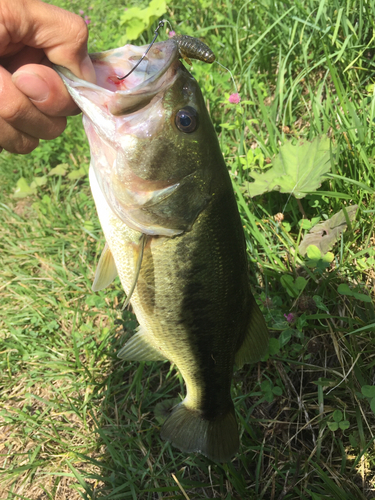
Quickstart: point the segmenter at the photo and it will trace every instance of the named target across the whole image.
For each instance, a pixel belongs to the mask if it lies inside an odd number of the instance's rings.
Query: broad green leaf
[[[30,188],[33,188],[31,189],[45,185],[47,182],[47,176],[43,176],[41,177],[34,177],[33,180],[30,185]]]
[[[303,198],[309,192],[314,192],[320,187],[325,175],[330,171],[330,141],[328,137],[322,136],[314,139],[312,142],[302,141],[295,145],[290,141],[281,146],[278,156],[273,160],[271,168],[265,173],[252,172],[250,176],[254,179],[254,183],[246,183],[246,187],[249,191],[251,197],[275,190],[284,193],[291,193],[297,198]]]
[[[133,18],[131,24],[127,24],[126,31],[126,37],[128,41],[136,40],[147,27],[147,25],[141,20],[143,19]]]
[[[279,340],[275,338],[270,338],[269,343],[268,350],[270,355],[274,355],[279,353],[280,351],[280,347]]]
[[[307,249],[307,257],[312,260],[320,260],[322,255],[320,249],[315,245],[310,245]]]
[[[335,410],[332,416],[334,421],[336,422],[340,422],[343,418],[343,414],[341,410]]]
[[[126,26],[126,31],[124,36],[120,38],[120,43],[124,43],[128,41],[135,40],[141,35],[143,31],[150,27],[153,22],[164,15],[167,8],[165,0],[152,0],[147,7],[143,8],[136,6],[127,9],[120,17],[120,26]]]
[[[288,275],[283,275],[280,279],[281,284],[285,288],[287,292],[291,297],[296,298],[305,287],[307,283],[307,282],[303,277],[299,277],[295,281],[292,276]]]
[[[303,291],[307,284],[307,280],[306,279],[302,277],[298,277],[295,281],[292,276],[288,275],[283,275],[280,279],[282,285],[287,291],[290,296],[295,298],[299,295],[301,291]]]
[[[374,398],[375,396],[375,386],[365,385],[361,387],[361,390],[362,394],[366,397]]]
[[[353,292],[353,296],[358,300],[360,300],[364,302],[372,303],[372,298],[368,295],[355,292]]]
[[[313,269],[316,268],[323,271],[327,268],[334,259],[334,254],[330,252],[325,253],[327,254],[322,255],[318,247],[314,245],[310,245],[306,251],[308,259],[306,263],[308,267]]]
[[[311,229],[312,225],[311,221],[308,219],[301,219],[298,223],[299,226],[303,229],[307,230]]]
[[[69,165],[67,163],[63,163],[58,165],[57,166],[49,171],[48,176],[55,176],[53,175],[60,176],[65,176],[66,173]]]
[[[152,0],[149,5],[147,9],[147,13],[150,18],[153,16],[157,18],[162,16],[166,11],[167,8],[165,0]]]
[[[68,174],[68,178],[71,180],[76,180],[86,176],[87,172],[87,169],[83,167],[80,168],[75,170],[74,170]]]
[[[274,396],[271,390],[270,392],[266,392],[264,396],[264,398],[267,402],[271,403],[274,399]]]
[[[374,414],[375,412],[375,397],[373,397],[370,402],[370,407]]]
[[[334,432],[335,431],[338,429],[338,423],[336,422],[328,422],[328,424],[327,424],[329,429]]]
[[[356,292],[355,291],[350,289],[350,287],[346,284],[340,284],[337,289],[338,293],[342,295],[351,296],[355,298],[364,302],[372,303],[372,299],[369,295]]]
[[[261,390],[264,392],[268,392],[272,391],[272,387],[270,381],[268,380],[266,380],[261,383]]]
[[[337,289],[337,292],[342,295],[345,295],[352,296],[353,294],[352,290],[350,288],[347,284],[340,284]]]
[[[303,291],[307,284],[307,280],[304,278],[300,276],[301,277],[297,277],[295,281],[295,285],[298,290]]]
[[[331,252],[327,252],[326,254],[322,256],[322,259],[324,262],[329,264],[330,263],[334,260],[334,254]]]
[[[302,255],[306,254],[309,245],[315,245],[324,254],[330,250],[336,242],[341,234],[346,230],[347,226],[344,210],[340,210],[340,211],[327,220],[316,224],[302,240],[299,246],[299,250]],[[358,207],[358,205],[354,205],[346,208],[347,215],[350,221],[354,221]]]
[[[285,346],[290,340],[292,336],[293,332],[293,330],[289,328],[288,328],[281,333],[279,337],[279,342],[281,347]]]
[[[341,430],[347,430],[350,426],[350,422],[347,420],[342,420],[344,421],[340,421],[339,426]]]
[[[17,182],[17,186],[13,195],[16,198],[23,198],[32,195],[36,194],[36,187],[33,187],[29,186],[25,178],[21,177]]]
[[[119,22],[120,20],[120,25],[122,25],[131,20],[132,21],[136,18],[141,19],[145,17],[145,14],[148,8],[142,9],[140,7],[134,6],[135,7],[128,8],[124,11],[120,17]]]

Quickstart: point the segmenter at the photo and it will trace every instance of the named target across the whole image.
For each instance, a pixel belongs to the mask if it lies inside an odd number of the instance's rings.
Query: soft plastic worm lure
[[[176,35],[172,38],[178,43],[179,51],[181,56],[187,63],[191,65],[190,58],[200,60],[207,63],[212,64],[215,60],[215,56],[211,49],[203,42],[199,39],[186,35]]]
[[[199,39],[186,35],[175,35],[173,38],[178,44],[180,56],[190,65],[192,64],[189,58],[203,61],[210,64],[215,61],[215,55],[208,46]],[[116,77],[120,80],[123,80],[129,76],[139,65],[144,59],[154,43],[159,33],[159,29],[165,25],[166,20],[161,20],[154,32],[154,38],[141,58],[133,68],[123,77]]]

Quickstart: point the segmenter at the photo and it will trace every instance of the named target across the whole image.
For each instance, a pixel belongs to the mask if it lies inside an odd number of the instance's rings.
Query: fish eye
[[[178,129],[183,132],[188,133],[192,133],[197,129],[198,125],[198,113],[193,107],[187,106],[181,109],[176,113],[175,122]]]

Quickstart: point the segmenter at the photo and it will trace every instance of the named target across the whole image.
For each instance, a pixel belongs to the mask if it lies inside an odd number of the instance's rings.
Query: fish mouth
[[[97,194],[100,190],[113,213],[130,228],[143,234],[172,237],[190,229],[199,212],[207,205],[208,195],[201,193],[202,187],[193,167],[180,175],[173,170],[160,173],[159,162],[169,161],[164,152],[166,139],[163,135],[166,126],[172,128],[170,97],[164,98],[185,73],[179,58],[179,45],[172,39],[164,42],[155,43],[144,58],[142,58],[149,46],[140,47],[129,45],[116,49],[90,55],[97,77],[97,84],[81,80],[64,67],[54,66],[72,97],[83,113],[83,122],[90,145],[91,156],[90,173],[90,185]],[[170,140],[167,147],[174,147],[174,142]],[[180,206],[176,214],[175,203]],[[186,209],[189,204],[194,208]]]
[[[139,63],[149,46],[139,46],[128,45],[115,49],[102,52],[89,54],[94,67],[97,79],[96,85],[76,77],[70,70],[62,66],[54,65],[54,68],[62,78],[68,90],[82,111],[87,112],[85,104],[87,99],[98,105],[103,109],[115,116],[123,115],[131,113],[146,106],[158,93],[163,92],[174,83],[179,55],[179,49],[177,43],[173,39],[163,42],[155,43],[141,62]],[[121,78],[128,74],[132,70],[131,74],[122,80]],[[83,90],[86,99],[81,99]]]

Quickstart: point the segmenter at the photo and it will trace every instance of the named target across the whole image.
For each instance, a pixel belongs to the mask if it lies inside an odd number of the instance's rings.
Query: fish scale
[[[142,79],[141,67],[137,68],[136,87],[113,91],[111,82],[104,88],[82,81],[63,68],[58,69],[70,93],[84,113],[84,122],[91,149],[90,185],[106,240],[106,245],[98,264],[93,290],[105,288],[118,275],[140,325],[118,354],[121,359],[132,361],[168,360],[176,365],[186,383],[186,398],[172,410],[161,430],[161,437],[185,452],[200,452],[213,460],[227,461],[239,450],[239,435],[231,394],[231,387],[234,364],[240,367],[245,363],[258,361],[267,349],[268,333],[264,319],[250,290],[245,240],[229,174],[220,151],[218,140],[197,83],[179,60],[180,50],[178,43],[171,39],[166,42],[156,43],[147,54],[147,61],[155,72]],[[125,74],[128,60],[145,48],[128,46],[92,56],[101,83],[113,80],[114,64],[117,70],[122,56]]]
[[[222,333],[227,333],[229,326],[225,316],[236,307],[235,300],[229,301],[228,285],[232,284],[232,288],[242,285],[245,298],[247,280],[240,275],[233,275],[233,267],[237,266],[239,272],[247,268],[244,253],[233,252],[231,261],[222,251],[237,247],[237,239],[242,240],[239,217],[236,226],[232,225],[233,234],[225,233],[234,246],[224,247],[217,235],[221,219],[227,217],[228,206],[219,200],[209,207],[218,212],[214,218],[209,210],[202,213],[191,231],[174,238],[152,238],[145,250],[137,285],[131,302],[138,320],[143,330],[151,338],[152,345],[160,350],[162,359],[168,359],[177,365],[187,385],[187,396],[185,404],[193,408],[198,407],[209,414],[231,404],[230,390],[234,353],[228,358],[227,353],[233,338],[239,335],[232,331],[232,336],[227,336],[224,344]],[[137,246],[141,233],[131,230],[113,213],[93,178],[94,172],[90,169],[90,182],[107,243],[111,249],[124,290],[128,293],[134,277]],[[210,249],[196,265],[196,253],[202,245]],[[231,329],[245,330],[239,321]],[[202,297],[207,296],[206,288],[211,292],[202,304]],[[208,378],[205,384],[194,382]],[[208,372],[210,376],[205,378],[204,372]],[[237,305],[239,315],[242,307]],[[198,233],[203,233],[203,241]],[[229,274],[226,267],[230,268]]]

